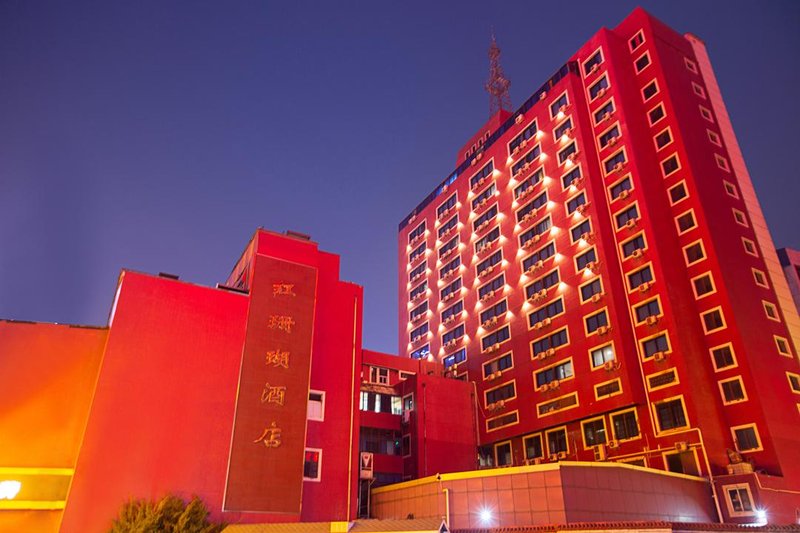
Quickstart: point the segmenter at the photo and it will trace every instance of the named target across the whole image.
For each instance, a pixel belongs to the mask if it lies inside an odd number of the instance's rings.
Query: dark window
[[[638,207],[634,205],[615,215],[616,223],[618,229],[624,227],[628,221],[635,220],[639,218]]]
[[[457,293],[461,289],[462,285],[462,279],[458,278],[444,288],[440,292],[440,300],[446,300],[451,295]]]
[[[665,334],[661,334],[643,342],[642,344],[645,358],[652,357],[655,353],[662,352],[667,352],[669,348],[667,338]]]
[[[653,376],[648,377],[648,383],[650,388],[653,389],[666,386],[676,381],[677,376],[674,369],[670,369],[669,371],[663,372]]]
[[[695,227],[696,224],[693,213],[691,211],[682,215],[677,218],[677,222],[680,233],[683,233]]]
[[[458,269],[461,265],[461,260],[460,256],[458,256],[443,266],[439,271],[439,278],[445,278],[450,274]]]
[[[563,299],[558,299],[544,306],[529,314],[529,324],[531,327],[547,318],[549,318],[558,315],[564,311],[563,303]]]
[[[604,76],[601,78],[589,88],[590,100],[593,100],[599,96],[603,92],[609,87],[607,76]]]
[[[472,209],[474,210],[478,208],[487,202],[495,194],[496,188],[495,184],[493,183],[478,195],[472,200]]]
[[[506,300],[503,300],[486,310],[480,313],[480,320],[482,324],[496,317],[500,317],[506,313],[508,309]]]
[[[409,263],[415,262],[415,260],[424,255],[426,248],[426,244],[422,243],[415,249],[410,253],[409,258]]]
[[[492,430],[509,425],[514,424],[518,422],[518,414],[516,411],[511,413],[491,419],[486,421],[487,427],[488,430]]]
[[[502,343],[510,338],[510,331],[508,326],[504,326],[504,327],[488,335],[481,340],[482,350],[485,350],[491,346]]]
[[[413,321],[419,318],[425,314],[428,310],[428,302],[426,301],[419,306],[411,310],[409,319]]]
[[[558,160],[561,165],[573,154],[577,153],[577,148],[575,142],[571,142],[567,147],[563,149],[558,152]]]
[[[592,315],[585,318],[587,333],[592,333],[596,331],[601,327],[607,326],[608,322],[607,315],[605,310],[600,312]]]
[[[583,235],[591,232],[591,223],[589,219],[586,219],[576,226],[570,230],[571,242],[575,242],[582,238]]]
[[[425,321],[425,323],[418,327],[412,330],[409,335],[411,342],[414,342],[429,332],[429,323]]]
[[[498,250],[486,259],[477,265],[476,270],[479,274],[486,272],[489,268],[499,264],[502,262],[502,250]]]
[[[722,316],[719,310],[714,310],[714,311],[707,313],[702,316],[703,321],[706,331],[708,332],[722,328],[724,325]]]
[[[489,246],[494,242],[499,239],[500,235],[499,227],[496,227],[488,233],[482,238],[475,242],[475,249],[477,253]]]
[[[441,258],[457,248],[460,242],[459,236],[457,235],[449,241],[446,244],[439,248],[438,253],[439,258]]]
[[[541,154],[541,150],[540,145],[537,144],[534,148],[529,151],[516,163],[512,167],[512,176],[516,176],[523,171],[523,167],[529,167]]]
[[[523,442],[525,450],[525,455],[526,459],[531,459],[540,458],[544,456],[542,445],[542,440],[541,435],[537,434],[538,435],[529,436],[524,438]]]
[[[662,167],[664,175],[667,176],[678,170],[679,164],[677,156],[674,155],[662,162]]]
[[[473,231],[477,231],[497,216],[498,212],[498,208],[496,202],[493,206],[480,216],[473,222]]]
[[[688,263],[691,264],[701,260],[705,258],[705,254],[702,246],[699,242],[690,246],[685,249],[686,258]]]
[[[626,178],[617,183],[610,188],[610,194],[612,199],[617,199],[621,195],[623,191],[628,191],[633,189],[632,184],[630,178],[626,176]]]
[[[639,436],[639,430],[634,410],[622,413],[614,414],[611,415],[611,419],[613,427],[613,431],[615,439],[620,440],[624,440],[634,438]]]
[[[495,389],[486,392],[486,404],[496,403],[501,400],[505,400],[516,396],[515,390],[515,386],[514,381]]]
[[[651,81],[642,91],[643,96],[645,101],[647,101],[658,93],[658,88],[657,84],[655,80]]]
[[[321,473],[319,468],[320,464],[320,451],[305,450],[304,465],[304,478],[309,479],[320,479],[320,475]]]
[[[635,66],[637,73],[640,72],[650,64],[650,59],[649,54],[646,53],[635,61]]]
[[[594,114],[594,118],[595,124],[598,124],[604,120],[608,119],[615,112],[615,107],[612,99],[607,103],[597,110]]]
[[[466,360],[466,348],[461,348],[456,352],[444,358],[443,361],[445,368],[448,368],[462,362]]]
[[[483,364],[483,374],[485,378],[492,374],[496,372],[505,370],[512,367],[513,363],[512,359],[512,355],[509,351],[509,353],[499,358],[487,363]]]
[[[554,138],[557,140],[562,138],[565,134],[569,130],[573,127],[571,118],[569,118],[562,123],[554,130]]]
[[[572,361],[570,360],[562,363],[536,373],[536,386],[539,387],[557,380],[560,381],[569,378],[573,376],[573,368]]]
[[[547,432],[548,450],[551,455],[556,454],[561,452],[566,453],[568,450],[568,444],[566,430],[563,429]]]
[[[683,183],[680,183],[669,190],[670,199],[673,204],[676,203],[687,196],[687,192]]]
[[[535,294],[543,289],[547,289],[559,283],[559,275],[558,270],[554,270],[526,287],[526,298],[531,298]]]
[[[359,450],[363,452],[367,452],[386,455],[393,455],[397,456],[401,455],[401,433],[395,430],[378,428],[362,427],[359,433]]]
[[[620,391],[620,380],[614,380],[614,381],[596,386],[595,391],[598,399],[603,397],[612,395]]]
[[[409,298],[410,300],[414,300],[414,299],[427,291],[427,281],[425,281],[411,291],[410,294]]]
[[[550,109],[551,117],[556,116],[560,110],[568,105],[568,98],[566,93],[564,93],[556,100],[550,105]]]
[[[603,61],[602,53],[599,49],[595,54],[590,57],[584,64],[584,73],[588,75],[596,65],[600,65]]]
[[[660,120],[665,116],[663,105],[659,104],[659,105],[648,113],[648,118],[651,125],[654,124]]]
[[[455,304],[449,307],[442,312],[441,318],[442,322],[447,321],[450,317],[457,316],[461,314],[463,310],[463,299]]]
[[[437,234],[440,239],[452,230],[457,227],[458,223],[458,216],[454,215],[445,223],[440,226],[437,232]]]
[[[743,428],[739,428],[734,430],[736,446],[739,451],[743,451],[754,450],[760,448],[758,438],[754,427],[747,427]]]
[[[416,279],[420,276],[424,274],[427,268],[427,260],[418,266],[413,269],[409,272],[409,281],[412,281]]]
[[[536,135],[537,131],[537,125],[535,121],[528,126],[518,135],[513,139],[509,145],[509,148],[512,153],[522,146],[523,141],[527,141],[531,139]]]
[[[465,330],[463,323],[452,330],[445,333],[442,337],[442,343],[445,344],[452,341],[457,340],[464,336]]]
[[[632,37],[629,42],[630,50],[632,51],[639,47],[640,45],[644,43],[644,36],[642,31],[640,31]]]
[[[659,134],[655,137],[655,141],[658,149],[662,148],[667,145],[672,141],[672,138],[670,130],[665,130]]]
[[[424,221],[422,223],[409,233],[408,237],[409,243],[414,242],[418,238],[422,237],[426,230],[426,225]]]
[[[640,234],[634,238],[624,243],[622,248],[624,257],[628,257],[632,255],[636,250],[645,249],[645,242],[643,237],[644,236]]]
[[[586,204],[586,197],[584,192],[581,193],[569,200],[566,205],[568,214],[572,214],[579,207]]]
[[[620,135],[620,131],[618,126],[615,126],[609,130],[601,135],[598,140],[601,148],[606,147],[612,139],[618,138]]]
[[[470,187],[473,189],[479,186],[489,178],[492,174],[494,169],[492,160],[470,179]]]
[[[535,184],[542,180],[544,175],[544,171],[540,168],[521,182],[521,184],[514,188],[514,198],[518,199],[528,191],[533,188]]]
[[[648,317],[653,316],[659,316],[661,313],[660,304],[659,306],[658,300],[652,300],[643,304],[642,304],[635,307],[635,311],[637,322],[641,322],[645,321]]]
[[[604,162],[604,167],[607,174],[613,171],[617,168],[620,168],[616,165],[623,165],[627,162],[626,156],[624,151],[621,150]]]
[[[548,200],[546,191],[544,191],[516,212],[516,218],[518,223],[521,222],[528,215],[535,212],[537,209],[545,205]]]
[[[687,424],[682,402],[678,399],[658,403],[655,408],[657,420],[661,431],[665,431],[685,427]]]
[[[551,257],[555,254],[555,248],[554,243],[551,242],[539,250],[523,260],[523,269],[526,271],[533,267],[538,261],[543,261]]]
[[[594,247],[586,252],[576,257],[576,266],[578,271],[582,270],[587,267],[589,263],[597,261],[596,257],[596,253]]]
[[[602,289],[600,278],[596,278],[596,279],[580,288],[581,296],[581,301],[584,302],[590,299],[593,295],[601,293]]]
[[[721,388],[726,402],[730,403],[745,400],[745,394],[740,379],[736,379],[729,381],[721,382]]]
[[[530,241],[536,237],[543,234],[550,229],[552,225],[550,217],[548,217],[540,222],[536,224],[524,232],[519,236],[520,246],[524,246]]]
[[[437,218],[441,218],[447,212],[451,209],[455,208],[457,203],[456,194],[453,194],[451,197],[437,208]]]
[[[497,291],[503,287],[505,283],[503,273],[490,282],[483,286],[479,288],[479,299],[482,299],[488,295],[489,293]]]
[[[577,167],[572,170],[563,176],[562,177],[562,184],[564,189],[572,185],[575,180],[581,178],[581,174],[580,167]]]
[[[595,446],[600,444],[604,444],[607,442],[607,438],[603,419],[597,419],[582,424],[583,428],[584,440],[587,446]]]
[[[697,296],[702,296],[711,292],[714,290],[712,279],[710,273],[701,277],[697,278],[693,280],[694,289]]]
[[[511,446],[510,442],[499,444],[495,445],[495,451],[497,462],[496,466],[500,467],[509,466],[513,466],[513,458]]]
[[[735,364],[734,356],[730,346],[722,346],[712,350],[712,354],[714,361],[715,367],[717,370],[732,366]]]
[[[567,343],[567,329],[565,328],[534,342],[533,343],[533,354],[536,355],[544,352],[550,348],[556,348]]]
[[[746,488],[727,488],[726,492],[732,508],[734,512],[741,513],[749,513],[753,511],[753,507],[750,495]]]

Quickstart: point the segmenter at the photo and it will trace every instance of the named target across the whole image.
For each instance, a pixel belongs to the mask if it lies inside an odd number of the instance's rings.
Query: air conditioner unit
[[[543,325],[541,321],[539,322],[538,322],[533,325],[533,329],[538,331],[538,330],[542,329]]]
[[[589,204],[583,204],[576,208],[576,210],[577,212],[582,215],[586,215],[586,213],[588,210]]]
[[[545,356],[546,357],[550,357],[554,355],[555,355],[555,348],[549,348],[544,352]]]
[[[496,373],[492,373],[485,377],[485,379],[488,381],[492,381],[496,379]]]
[[[495,378],[498,379],[502,377],[502,372],[503,371],[499,370],[494,373]]]
[[[530,166],[530,164],[531,163],[527,162],[523,164],[521,168],[522,172],[523,172],[527,171]]]
[[[539,270],[539,269],[543,268],[543,260],[538,260],[533,265],[535,270]]]
[[[635,249],[630,255],[630,257],[637,258],[641,257],[643,254],[642,250],[640,249]]]
[[[475,157],[475,161],[479,161],[481,160],[483,156],[483,152],[478,152]]]
[[[543,299],[547,297],[547,289],[544,289],[544,288],[538,291],[537,291],[536,295],[537,295],[539,299]]]
[[[585,269],[592,270],[590,271],[594,271],[596,270],[598,266],[598,262],[594,261],[591,261],[586,264]]]
[[[682,441],[678,441],[680,442],[676,442],[674,446],[676,451],[680,452],[684,452],[689,450],[689,446],[688,442]]]
[[[542,100],[546,98],[547,96],[547,91],[542,91],[540,94],[539,99]]]
[[[621,200],[623,200],[629,197],[630,193],[630,190],[623,190],[618,196],[617,198]]]
[[[610,329],[610,327],[608,326],[601,326],[597,328],[597,331],[598,335],[604,335],[608,333]]]
[[[533,239],[529,239],[523,243],[522,248],[524,249],[528,249],[532,248],[534,244]]]
[[[618,137],[613,137],[609,139],[607,143],[607,146],[613,146],[617,143],[618,139]]]
[[[487,352],[492,352],[496,351],[500,348],[500,344],[499,343],[495,343],[487,349]]]
[[[646,324],[649,326],[653,326],[657,324],[659,320],[657,316],[648,316],[646,319]]]
[[[517,155],[520,149],[520,147],[518,144],[512,151],[511,153],[512,157]]]
[[[636,224],[637,223],[635,219],[630,219],[625,223],[625,227],[632,230],[633,229],[635,228]]]
[[[574,128],[568,128],[564,131],[563,135],[565,135],[568,137],[572,137],[574,133]]]
[[[607,452],[605,444],[598,444],[594,449],[594,461],[605,461],[607,458]]]
[[[594,234],[595,233],[589,232],[581,234],[581,235],[580,239],[590,244],[594,242],[595,239]]]
[[[478,277],[482,277],[486,275],[488,273],[488,269],[483,269],[485,270],[481,270],[478,274]]]
[[[552,322],[552,320],[549,316],[541,321],[543,326],[549,326]]]
[[[661,362],[665,360],[667,356],[668,355],[664,352],[658,351],[660,352],[655,352],[653,355],[654,360],[657,362]]]
[[[596,73],[599,68],[599,64],[596,63],[593,65],[592,66],[590,70],[590,73]]]
[[[456,315],[453,315],[449,316],[444,320],[443,325],[446,325],[452,322],[456,319]]]
[[[477,159],[475,158],[473,158],[470,163],[471,166],[475,166],[477,163]]]
[[[414,344],[418,342],[421,338],[421,336],[416,336],[411,339],[411,343]]]
[[[538,465],[542,463],[543,459],[542,457],[537,457],[532,460],[534,465]]]
[[[497,408],[504,408],[505,406],[505,400],[499,400],[497,403]]]
[[[543,360],[546,356],[545,352],[540,352],[535,354],[534,353],[533,359],[536,360]]]
[[[567,453],[563,451],[562,452],[558,452],[557,456],[558,460],[563,460],[567,458]]]
[[[623,163],[619,162],[615,164],[613,168],[613,171],[618,172],[622,170],[624,166]]]
[[[518,124],[522,123],[523,119],[524,121],[524,115],[522,114],[520,114],[515,117],[515,123]]]
[[[579,152],[574,152],[567,157],[568,160],[574,163],[578,157],[579,156]]]
[[[641,284],[640,284],[638,288],[639,292],[643,293],[648,291],[651,287],[652,285],[652,281],[648,281]]]
[[[523,148],[525,148],[526,147],[528,143],[527,139],[523,139],[521,142],[520,146]]]
[[[592,295],[591,300],[592,303],[599,303],[602,298],[603,294],[601,293],[597,293]]]
[[[606,93],[606,89],[604,88],[600,88],[597,93],[595,97],[596,98],[601,98]]]
[[[613,371],[615,368],[615,361],[611,360],[610,361],[606,361],[603,366],[603,368],[607,371]]]
[[[488,403],[486,407],[487,410],[491,411],[495,410],[496,406],[496,404],[494,403]]]
[[[558,112],[561,113],[565,113],[567,109],[567,106],[565,105],[563,105],[559,107]]]
[[[549,386],[550,390],[554,390],[560,387],[560,381],[558,380],[554,380],[550,382]]]
[[[602,116],[600,122],[606,121],[606,120],[610,119],[611,115],[609,112],[605,112]]]
[[[616,448],[619,446],[619,442],[615,440],[609,440],[607,443],[607,448],[612,449]]]
[[[556,454],[552,454],[547,458],[552,462],[556,462],[558,459],[558,455]]]

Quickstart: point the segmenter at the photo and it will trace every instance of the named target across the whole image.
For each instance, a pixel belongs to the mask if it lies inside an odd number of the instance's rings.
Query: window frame
[[[660,436],[670,434],[679,433],[684,431],[692,426],[686,409],[687,408],[683,394],[665,398],[655,401],[650,404],[652,410],[656,436]],[[661,424],[659,420],[657,407],[660,405],[674,402],[677,401],[681,404],[685,425],[670,428],[665,430],[661,428]]]
[[[321,482],[322,478],[323,451],[323,449],[319,448],[309,447],[304,447],[304,461],[303,482]],[[305,477],[305,454],[309,452],[313,452],[318,453],[317,470],[317,478]]]
[[[690,277],[690,282],[695,300],[699,300],[706,297],[710,296],[716,293],[717,291],[716,283],[715,282],[712,271],[707,271],[691,278]],[[709,277],[711,284],[711,290],[708,292],[702,294],[698,294],[697,288],[694,281],[704,277]]]
[[[708,335],[721,331],[727,328],[727,322],[725,318],[723,310],[721,305],[720,305],[699,313],[699,316],[704,333]],[[722,325],[711,330],[707,329],[705,317],[712,314],[718,312]]]
[[[607,425],[604,414],[603,415],[585,419],[580,421],[581,434],[583,447],[586,450],[593,449],[600,445],[606,445],[610,439],[608,438],[609,434]],[[586,437],[585,425],[599,420],[602,421],[603,429],[604,442],[593,444],[588,444]]]
[[[651,55],[649,50],[646,51],[633,60],[634,70],[637,75],[640,74],[653,64]],[[641,59],[645,58],[647,56],[647,64],[640,68],[639,68],[638,64]]]
[[[736,451],[740,453],[752,453],[759,452],[764,450],[763,441],[760,436],[757,425],[756,423],[749,423],[729,427]],[[747,429],[752,428],[758,447],[744,450],[740,448],[736,434],[736,430]]]
[[[708,350],[711,361],[712,367],[716,373],[732,369],[738,367],[738,360],[732,342],[728,342],[710,347]],[[729,365],[720,367],[717,364],[717,360],[714,354],[715,351],[724,348],[728,348],[733,362]]]
[[[749,398],[743,381],[741,376],[738,375],[736,376],[720,380],[717,382],[721,397],[723,405],[730,405],[742,403],[747,402]],[[725,395],[725,391],[723,385],[732,382],[738,382],[743,395],[743,398],[740,399],[728,400]]]

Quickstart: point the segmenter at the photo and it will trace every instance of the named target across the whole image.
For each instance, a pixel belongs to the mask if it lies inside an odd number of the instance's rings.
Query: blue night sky
[[[211,285],[224,279],[256,227],[309,233],[323,249],[342,255],[342,278],[365,286],[365,347],[391,352],[396,351],[396,235],[398,222],[454,168],[456,150],[488,119],[488,98],[484,91],[490,26],[494,26],[516,107],[602,26],[613,27],[635,7],[635,2],[340,2],[68,1],[4,0],[0,2],[0,318],[104,325],[120,269],[177,273],[186,281]],[[800,2],[693,1],[643,2],[644,7],[679,31],[695,33],[705,40],[776,244],[800,248],[797,225],[799,118]]]

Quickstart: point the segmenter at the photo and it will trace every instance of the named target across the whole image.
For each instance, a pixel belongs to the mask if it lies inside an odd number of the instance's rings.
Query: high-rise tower
[[[786,509],[797,503],[800,480],[800,448],[795,429],[800,426],[800,367],[797,356],[800,324],[703,43],[692,35],[680,35],[639,8],[613,30],[601,29],[518,109],[486,125],[458,157],[458,167],[399,225],[399,351],[411,357],[434,357],[444,362],[455,376],[475,382],[479,395],[480,438],[485,463],[509,465],[566,459],[620,461],[687,474],[713,476],[721,512],[730,520],[750,520],[763,504]]]

